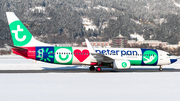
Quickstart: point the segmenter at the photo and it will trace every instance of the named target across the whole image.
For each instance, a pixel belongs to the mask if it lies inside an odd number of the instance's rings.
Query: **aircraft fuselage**
[[[24,48],[28,50],[29,51],[21,51],[12,49],[13,51],[13,53],[23,56],[26,58],[28,58],[40,61],[51,63],[69,65],[92,65],[92,63],[94,63],[98,62],[90,53],[88,49],[85,47],[56,47],[52,46],[46,47],[42,46],[44,47],[22,47]],[[115,60],[126,60],[130,61],[130,64],[133,65],[145,66],[150,65],[148,66],[153,66],[168,65],[178,60],[176,59],[171,58],[171,56],[168,56],[168,53],[164,51],[154,49],[150,49],[132,48],[95,48],[95,51],[100,54],[104,55],[111,58]],[[110,63],[114,61],[101,61],[105,63]]]

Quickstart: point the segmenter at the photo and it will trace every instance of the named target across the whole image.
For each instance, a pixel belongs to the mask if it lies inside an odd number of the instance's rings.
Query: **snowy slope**
[[[172,0],[174,4],[178,7],[180,7],[180,4],[177,3],[173,0]]]

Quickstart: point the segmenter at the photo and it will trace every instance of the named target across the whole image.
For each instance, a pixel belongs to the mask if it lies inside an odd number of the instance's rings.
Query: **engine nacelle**
[[[114,60],[113,63],[113,69],[129,69],[131,66],[130,62],[125,60]]]

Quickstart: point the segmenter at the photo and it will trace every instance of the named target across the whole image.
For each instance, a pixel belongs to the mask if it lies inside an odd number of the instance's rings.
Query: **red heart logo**
[[[89,58],[89,51],[87,50],[83,50],[81,53],[81,51],[77,49],[78,50],[74,50],[74,56],[81,62],[83,62],[88,56]]]

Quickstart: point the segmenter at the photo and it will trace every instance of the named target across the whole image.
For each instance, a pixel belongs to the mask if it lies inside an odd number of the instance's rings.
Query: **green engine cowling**
[[[130,69],[131,65],[129,61],[123,60],[114,60],[113,63],[113,69]]]

